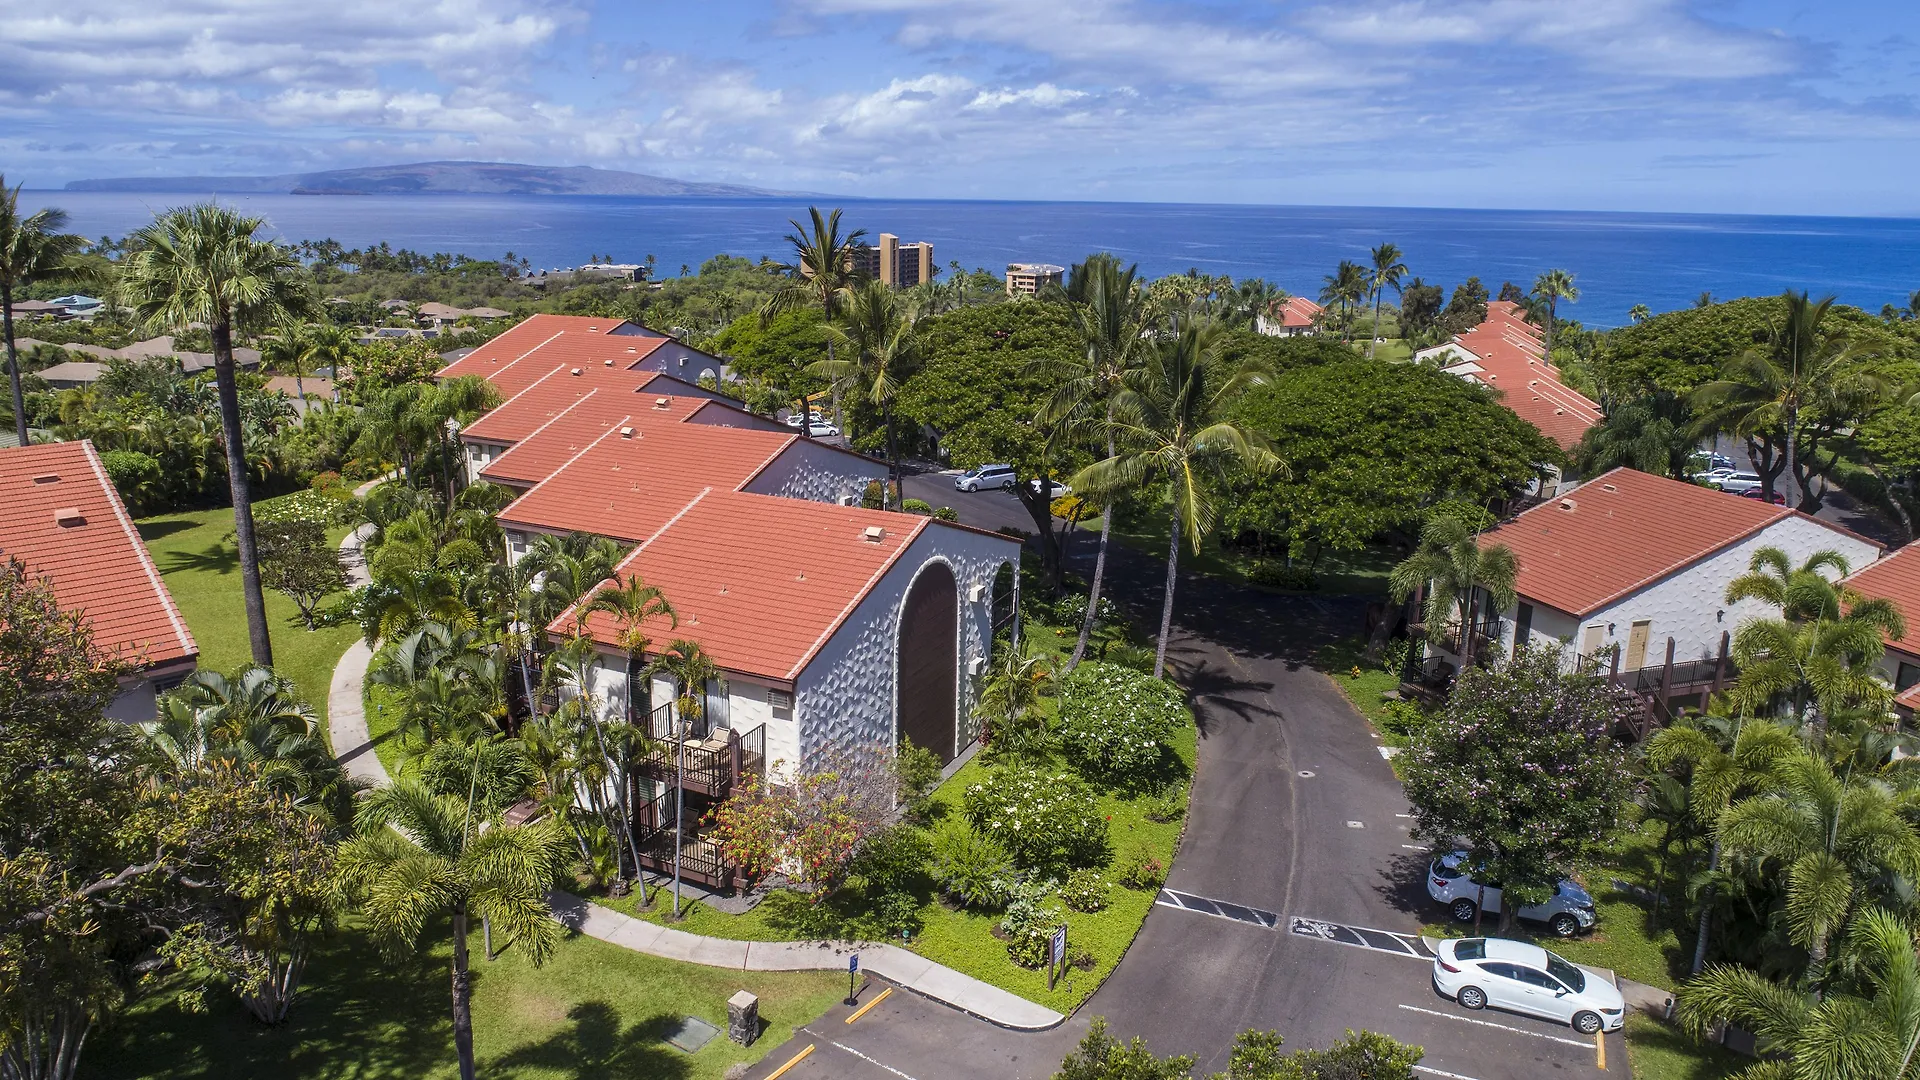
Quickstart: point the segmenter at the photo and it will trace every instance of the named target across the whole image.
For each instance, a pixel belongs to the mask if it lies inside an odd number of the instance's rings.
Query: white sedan
[[[1057,481],[1044,481],[1040,479],[1035,479],[1028,482],[1029,489],[1038,494],[1043,491],[1043,483],[1049,485],[1046,496],[1050,499],[1058,498],[1072,494],[1072,487]]]
[[[1436,953],[1432,975],[1436,989],[1470,1011],[1492,1007],[1568,1024],[1576,1031],[1586,1035],[1619,1029],[1624,1024],[1624,1000],[1618,989],[1595,973],[1579,967],[1537,945],[1501,938],[1467,938],[1442,941]]]
[[[821,438],[838,436],[842,433],[837,426],[830,422],[822,420],[816,420],[808,425],[808,435],[813,438]]]

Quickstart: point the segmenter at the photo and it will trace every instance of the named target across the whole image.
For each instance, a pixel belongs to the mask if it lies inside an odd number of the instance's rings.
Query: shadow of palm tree
[[[150,543],[175,533],[201,527],[201,522],[188,519],[162,519],[137,522],[136,528],[143,541]]]
[[[204,573],[229,574],[235,571],[238,565],[237,549],[223,543],[214,543],[198,551],[176,551],[168,553],[159,569],[164,574],[187,571]]]
[[[575,1004],[567,1014],[570,1026],[537,1043],[521,1047],[488,1062],[484,1071],[494,1075],[561,1075],[576,1080],[676,1080],[691,1075],[691,1064],[686,1055],[670,1046],[665,1040],[678,1028],[681,1018],[663,1012],[625,1027],[614,1006],[601,1000]]]

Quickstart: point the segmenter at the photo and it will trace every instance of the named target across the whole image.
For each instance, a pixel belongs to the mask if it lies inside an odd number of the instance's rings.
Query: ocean
[[[1342,258],[1365,262],[1370,247],[1388,240],[1399,245],[1412,274],[1449,288],[1475,274],[1494,292],[1507,279],[1525,286],[1549,266],[1573,271],[1582,296],[1561,314],[1594,327],[1620,326],[1635,303],[1660,311],[1689,306],[1703,290],[1721,299],[1801,288],[1876,312],[1887,302],[1901,307],[1920,285],[1920,219],[1345,207],[775,198],[662,198],[575,196],[346,196],[222,195],[225,200],[267,219],[275,236],[289,240],[333,238],[351,248],[385,241],[397,248],[498,258],[510,251],[539,267],[572,266],[603,254],[628,263],[655,256],[657,276],[671,276],[718,253],[783,260],[788,219],[803,216],[809,203],[844,207],[843,226],[933,243],[937,263],[1002,270],[1009,261],[1068,264],[1102,249],[1136,262],[1149,277],[1188,271],[1264,278],[1294,293],[1314,296]],[[120,236],[149,221],[156,210],[202,198],[201,194],[26,191],[22,208],[56,205],[69,211],[74,232]]]

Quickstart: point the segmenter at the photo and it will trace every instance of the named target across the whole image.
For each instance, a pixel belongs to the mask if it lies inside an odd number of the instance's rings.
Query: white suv
[[[1737,495],[1761,489],[1762,485],[1761,478],[1754,472],[1734,472],[1723,477],[1717,482],[1717,486],[1724,492]]]
[[[988,464],[966,471],[956,478],[954,484],[956,490],[964,492],[975,492],[985,488],[1012,489],[1016,482],[1016,470],[1009,464]]]
[[[1447,906],[1455,919],[1462,922],[1473,922],[1483,897],[1487,913],[1497,915],[1502,909],[1502,891],[1499,883],[1487,882],[1482,894],[1481,886],[1463,866],[1467,857],[1466,852],[1456,851],[1432,861],[1427,876],[1427,890],[1433,899]],[[1557,937],[1571,937],[1594,926],[1596,919],[1593,899],[1580,885],[1564,879],[1555,886],[1553,895],[1544,904],[1520,907],[1517,912],[1518,917],[1545,923]]]
[[[1624,1023],[1624,1000],[1618,989],[1596,973],[1579,967],[1536,945],[1501,938],[1470,938],[1443,940],[1436,951],[1433,972],[1434,988],[1467,1009],[1474,1010],[1492,1007],[1524,1013],[1567,1024],[1584,1035],[1618,1030]]]

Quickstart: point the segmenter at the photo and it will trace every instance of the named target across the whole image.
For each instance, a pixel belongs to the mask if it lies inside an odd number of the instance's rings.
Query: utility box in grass
[[[742,1046],[749,1046],[759,1035],[758,999],[756,995],[743,990],[733,995],[728,1001],[729,1035],[731,1040]]]

